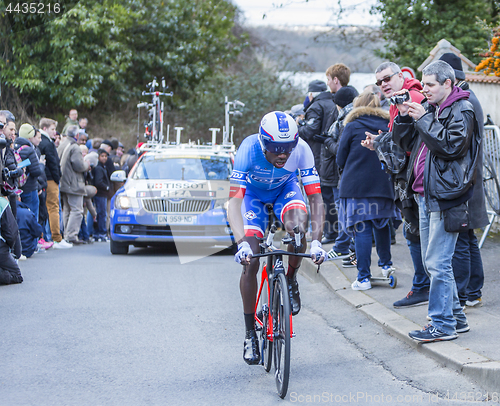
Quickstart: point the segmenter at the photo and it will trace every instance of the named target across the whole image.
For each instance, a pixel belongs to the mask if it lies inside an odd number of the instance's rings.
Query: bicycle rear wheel
[[[273,291],[272,311],[273,327],[273,348],[275,368],[275,377],[278,392],[281,398],[285,397],[287,392],[289,380],[290,366],[290,355],[291,345],[290,326],[291,308],[286,279],[284,274],[280,273],[274,280]]]
[[[491,160],[488,155],[484,154],[483,169],[483,182],[485,195],[488,202],[493,211],[500,216],[500,187],[495,169],[493,164]]]
[[[273,342],[269,340],[268,334],[272,334],[272,326],[269,325],[269,316],[270,312],[269,303],[269,282],[267,278],[266,278],[263,283],[258,309],[260,314],[262,315],[262,330],[260,331],[261,345],[261,350],[262,362],[266,372],[270,371],[272,364],[272,346]]]

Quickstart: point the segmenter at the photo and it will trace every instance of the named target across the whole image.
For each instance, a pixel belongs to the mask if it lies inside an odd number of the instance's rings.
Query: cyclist
[[[229,221],[238,245],[238,251],[235,256],[235,260],[243,265],[243,270],[240,280],[240,289],[242,298],[246,330],[243,359],[249,364],[259,364],[260,354],[255,327],[255,309],[259,263],[258,258],[252,259],[252,253],[259,253],[259,242],[256,237],[262,238],[267,226],[268,218],[265,208],[265,204],[272,204],[275,215],[284,224],[285,230],[291,234],[297,224],[303,234],[301,251],[305,252],[307,244],[305,237],[308,218],[307,210],[296,174],[297,170],[301,170],[301,178],[310,203],[312,227],[311,257],[316,264],[321,264],[327,255],[320,244],[324,218],[324,210],[318,174],[314,166],[314,155],[305,141],[299,138],[297,125],[292,117],[282,112],[276,111],[265,115],[260,124],[259,134],[250,135],[242,143],[237,153],[231,178],[230,197],[228,208]],[[291,298],[292,314],[298,314],[301,306],[296,274],[301,262],[300,257],[290,257],[287,274],[287,279]],[[288,249],[293,251],[293,246],[289,245]]]

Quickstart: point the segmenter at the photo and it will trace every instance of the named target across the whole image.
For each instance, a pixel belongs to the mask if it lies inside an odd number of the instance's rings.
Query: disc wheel
[[[288,389],[290,366],[290,348],[291,344],[290,327],[291,307],[285,275],[280,273],[275,280],[274,285],[272,307],[273,333],[273,349],[275,369],[275,377],[278,393],[281,398],[285,397]]]
[[[491,208],[496,214],[500,215],[500,186],[498,180],[497,175],[492,162],[488,155],[484,154],[483,167],[483,182],[485,195]]]

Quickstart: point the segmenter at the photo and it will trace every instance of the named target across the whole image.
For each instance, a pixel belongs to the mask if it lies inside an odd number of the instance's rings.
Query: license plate
[[[194,224],[196,219],[196,216],[192,215],[165,215],[159,214],[156,219],[157,224],[162,225],[171,224],[169,225],[176,224]]]
[[[183,197],[187,198],[192,196],[189,190],[183,189],[176,189],[174,190],[162,190],[161,193],[161,197],[166,197],[164,198],[173,197]]]

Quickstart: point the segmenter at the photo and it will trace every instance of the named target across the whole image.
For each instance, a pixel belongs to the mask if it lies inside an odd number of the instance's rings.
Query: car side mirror
[[[126,173],[124,170],[116,170],[118,171],[114,171],[111,175],[110,180],[114,182],[125,182],[127,178]]]

